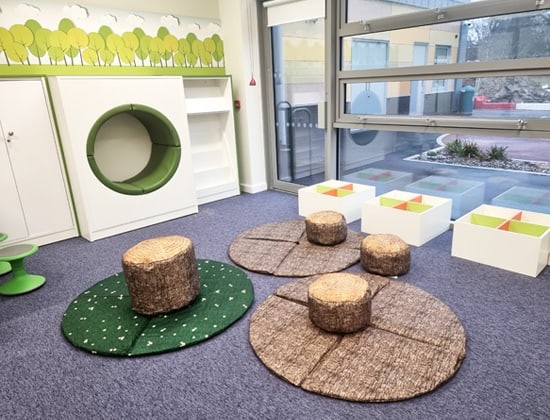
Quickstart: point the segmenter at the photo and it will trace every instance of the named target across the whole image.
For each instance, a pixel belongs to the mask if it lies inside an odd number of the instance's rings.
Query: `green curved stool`
[[[7,262],[11,264],[12,272],[12,277],[5,282],[0,283],[0,295],[16,295],[26,293],[34,290],[42,286],[46,280],[44,276],[30,274],[26,272],[23,262],[25,258],[37,252],[38,246],[30,244],[23,244],[19,245],[15,245],[0,249],[0,262]]]
[[[0,264],[0,275],[6,274],[7,273],[11,271],[11,266],[9,262],[1,261]],[[0,231],[0,242],[1,242],[7,239],[8,235]]]

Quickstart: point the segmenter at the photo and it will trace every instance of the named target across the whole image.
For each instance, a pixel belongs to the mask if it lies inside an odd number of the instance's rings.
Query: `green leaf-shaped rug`
[[[124,276],[122,272],[102,280],[82,293],[70,303],[64,314],[61,325],[62,331],[67,340],[75,346],[92,353],[115,356],[133,356],[165,352],[180,349],[205,340],[219,334],[243,316],[252,304],[254,297],[253,286],[245,272],[232,265],[215,261],[197,259],[201,287],[199,295],[191,304],[182,309],[166,314],[155,316],[141,315],[131,309],[131,302]]]

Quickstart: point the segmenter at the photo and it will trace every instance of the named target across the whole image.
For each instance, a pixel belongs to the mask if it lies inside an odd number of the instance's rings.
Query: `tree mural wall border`
[[[0,8],[0,76],[11,76],[35,74],[60,75],[225,75],[225,66],[223,41],[218,33],[220,26],[218,22],[200,19],[124,11],[92,9],[76,5],[66,6],[44,5],[14,2],[8,2],[6,7],[3,2]],[[61,13],[54,10],[62,8]],[[27,18],[18,21],[22,16]],[[52,15],[58,20],[52,20]]]

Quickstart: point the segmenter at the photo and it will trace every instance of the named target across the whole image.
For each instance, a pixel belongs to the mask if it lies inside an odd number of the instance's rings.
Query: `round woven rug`
[[[409,284],[366,273],[360,275],[368,281],[373,292],[371,324],[364,330],[353,334],[333,334],[321,330],[310,321],[307,304],[307,287],[316,277],[304,279],[284,285],[259,306],[251,318],[249,335],[251,345],[259,359],[274,373],[287,381],[308,391],[345,400],[365,402],[375,402],[405,400],[429,392],[451,378],[459,368],[466,354],[466,334],[462,325],[450,308],[433,296],[422,290]]]
[[[313,275],[340,271],[358,262],[360,258],[360,244],[365,235],[348,230],[346,241],[334,246],[326,246],[310,243],[307,239],[305,231],[305,221],[300,220],[264,224],[250,229],[238,235],[229,247],[229,256],[234,263],[251,271],[270,274],[277,276],[304,277]]]
[[[155,316],[146,316],[133,311],[124,276],[122,272],[102,280],[82,293],[70,303],[63,316],[61,324],[62,331],[67,340],[75,346],[95,354],[115,356],[133,356],[165,352],[180,349],[200,342],[219,334],[244,315],[253,302],[254,296],[252,283],[244,271],[232,265],[215,261],[197,259],[201,287],[199,295],[191,304],[182,309],[166,314]]]

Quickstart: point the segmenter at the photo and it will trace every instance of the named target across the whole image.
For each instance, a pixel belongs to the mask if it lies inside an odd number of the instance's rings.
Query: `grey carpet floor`
[[[432,294],[449,306],[462,322],[467,332],[467,356],[457,374],[448,382],[424,396],[394,403],[353,403],[306,392],[271,374],[256,357],[248,342],[248,325],[255,308],[284,283],[295,280],[249,272],[255,291],[255,303],[246,315],[221,335],[181,351],[136,358],[112,358],[90,354],[77,349],[65,340],[60,329],[62,314],[73,298],[100,280],[120,271],[123,252],[140,241],[154,236],[180,234],[192,238],[197,258],[230,262],[227,253],[229,244],[242,231],[264,223],[298,218],[296,195],[268,191],[252,195],[248,194],[200,206],[197,214],[93,242],[76,238],[41,247],[38,253],[28,258],[27,269],[46,276],[48,282],[38,291],[15,297],[0,297],[0,419],[13,419],[360,419],[549,419],[550,413],[550,268],[533,278],[455,258],[450,255],[452,232],[446,232],[421,247],[412,247],[412,269],[400,278]],[[362,273],[360,263],[346,270]],[[360,232],[360,222],[353,222],[349,228]]]

